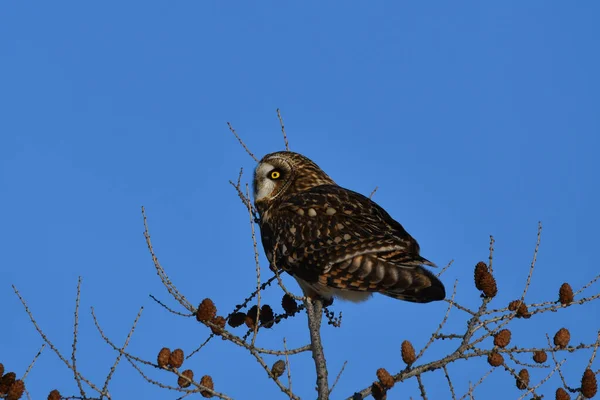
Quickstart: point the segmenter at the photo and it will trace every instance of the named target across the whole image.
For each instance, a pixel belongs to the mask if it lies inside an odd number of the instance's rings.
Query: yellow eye
[[[270,174],[270,178],[276,180],[274,179],[279,179],[281,175],[279,171],[272,171]]]

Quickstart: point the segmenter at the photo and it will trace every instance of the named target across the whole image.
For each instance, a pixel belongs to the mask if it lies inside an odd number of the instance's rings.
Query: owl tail
[[[404,278],[399,279],[396,285],[387,288],[381,291],[382,294],[394,298],[407,301],[419,303],[426,303],[434,301],[439,301],[444,299],[446,295],[445,288],[442,282],[432,273],[420,265],[416,266],[399,267],[401,277],[403,274]],[[422,264],[431,265],[426,259]]]

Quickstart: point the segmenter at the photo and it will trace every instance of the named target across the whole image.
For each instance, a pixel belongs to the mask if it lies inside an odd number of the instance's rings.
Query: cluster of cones
[[[378,380],[373,382],[371,386],[371,391],[372,395],[375,400],[386,400],[387,396],[387,391],[395,385],[395,379],[385,368],[380,368],[375,372]],[[413,346],[410,341],[406,340],[401,343],[401,356],[403,361],[410,367],[416,360],[416,354]]]
[[[215,334],[220,334],[221,328],[222,330],[227,322],[233,329],[244,324],[250,329],[254,329],[257,324],[266,328],[270,328],[279,321],[295,314],[299,309],[298,305],[293,297],[285,294],[282,299],[281,303],[285,314],[277,315],[269,304],[263,304],[260,309],[260,314],[256,305],[249,308],[247,312],[235,312],[231,314],[226,318],[217,315],[217,310],[213,301],[208,298],[204,299],[197,308],[196,317],[199,322],[209,322],[216,326],[211,328]]]
[[[484,262],[479,262],[475,267],[474,275],[475,285],[478,290],[482,291],[484,297],[488,298],[492,298],[496,296],[498,292],[497,284],[492,272]],[[505,365],[503,356],[498,350],[506,347],[510,343],[511,337],[511,331],[507,329],[502,329],[494,335],[494,350],[488,356],[488,363],[494,367]],[[591,398],[597,394],[597,384],[596,377],[592,370],[586,368],[581,381],[581,386],[578,390],[587,398]],[[509,303],[508,310],[515,312],[516,318],[530,318],[532,314],[523,300],[514,300]],[[568,347],[571,337],[569,330],[563,327],[556,332],[553,339],[556,349],[564,349]],[[568,305],[574,302],[574,294],[571,286],[567,283],[563,283],[559,289],[558,294],[558,302],[564,305]],[[529,387],[530,377],[528,369],[521,369],[517,375],[516,380],[516,387],[523,391]],[[533,352],[533,360],[539,364],[544,364],[547,360],[547,354],[541,350]],[[559,388],[556,392],[556,400],[569,400],[571,397],[565,389]]]
[[[16,373],[12,372],[8,372],[4,373],[4,365],[0,362],[0,397],[9,400],[17,400],[21,398],[24,393],[25,389],[25,385],[23,381],[24,380],[16,379]]]
[[[157,363],[160,368],[171,369],[178,369],[183,365],[184,359],[184,353],[182,349],[176,349],[172,351],[167,347],[161,349],[157,357]],[[180,388],[188,388],[192,383],[195,375],[191,369],[187,369],[182,372],[179,375],[177,383]],[[207,375],[204,375],[199,382],[200,385],[211,390],[214,390],[214,384],[211,376]],[[203,389],[200,393],[203,397],[208,398],[213,397],[212,393]]]

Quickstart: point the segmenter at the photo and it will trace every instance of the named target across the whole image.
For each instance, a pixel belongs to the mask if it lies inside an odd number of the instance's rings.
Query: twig
[[[141,210],[143,218],[144,232],[144,236],[156,270],[162,283],[175,300],[179,302],[184,308],[191,312],[195,311],[191,303],[186,299],[184,295],[179,292],[167,275],[154,252],[148,226],[144,207],[142,205]]]
[[[286,339],[284,336],[283,341],[283,345],[285,352],[286,350],[285,359],[286,366],[288,381],[288,388],[290,396],[290,400],[292,397],[292,392],[293,394],[292,387],[292,382],[291,367],[289,359],[289,356],[287,352],[288,351],[287,346]]]
[[[256,277],[257,311],[256,320],[254,324],[254,331],[252,340],[251,345],[254,346],[256,339],[260,318],[261,308],[261,270],[259,260],[259,256],[256,238],[255,228],[255,224],[252,212],[251,207],[248,184],[246,184],[246,195],[248,199],[248,207],[251,230],[255,263]]]
[[[243,141],[236,132],[234,128],[232,126],[230,122],[227,122],[227,124],[230,130],[234,135],[242,146],[248,155],[249,155],[257,162],[259,161],[252,152],[251,152]]]
[[[246,307],[247,307],[248,303],[257,295],[259,291],[255,290],[246,298],[244,300],[241,304],[236,305],[236,306],[232,312],[225,318],[229,319],[233,314]],[[267,286],[271,286],[272,282],[276,280],[276,276],[273,276],[260,286],[260,290],[264,290]]]
[[[439,277],[448,269],[449,269],[452,264],[453,264],[454,260],[451,260],[446,266],[442,268],[442,270],[435,276]]]
[[[277,251],[279,243],[275,243],[274,250],[273,248],[272,255],[273,260],[272,264],[272,268],[271,268],[274,273],[280,287],[287,295],[295,300],[304,302],[306,296],[297,296],[292,293],[287,288],[284,284],[282,279],[279,273],[279,269],[277,266]]]
[[[444,299],[444,301],[445,301],[452,304],[454,307],[471,315],[471,316],[475,316],[476,314],[475,312],[461,305],[456,302],[454,302],[449,299]]]
[[[445,314],[441,322],[435,332],[431,336],[428,342],[422,349],[416,357],[416,360],[420,359],[426,351],[434,341],[441,330],[447,321],[449,316],[450,311],[451,311],[456,293],[457,283],[459,281],[455,281],[452,296],[449,305]]]
[[[105,342],[116,351],[124,355],[126,358],[135,360],[137,362],[150,366],[154,366],[160,368],[155,364],[153,363],[132,355],[128,353],[123,349],[112,342],[104,332],[99,323],[98,319],[95,314],[95,310],[92,306],[90,310],[95,325],[98,331]]]
[[[599,279],[600,279],[600,274],[595,277],[589,282],[580,289],[574,293],[574,296],[576,296],[580,293],[582,292],[593,284]]]
[[[86,397],[86,394],[83,388],[81,380],[78,374],[76,363],[76,354],[77,344],[78,328],[79,314],[80,296],[81,280],[82,282],[81,275],[78,279],[76,298],[76,302],[74,314],[74,327],[73,332],[72,353],[71,358],[73,369],[74,377],[80,392],[81,397]]]
[[[521,301],[523,301],[530,285],[533,272],[536,262],[541,239],[542,226],[541,222],[538,222],[538,227],[537,238],[532,261],[530,265],[529,271],[524,290],[521,297]]]
[[[376,186],[372,191],[369,196],[369,199],[372,199],[373,195],[374,196],[378,189],[378,186]]]
[[[450,391],[452,396],[452,400],[456,400],[456,396],[452,382],[448,372],[446,364],[445,366],[444,364],[443,369]]]
[[[29,373],[33,367],[36,361],[39,357],[44,349],[46,345],[46,343],[43,343],[40,349],[31,362],[23,376],[20,378],[24,381]]]
[[[204,346],[210,342],[210,340],[216,335],[213,333],[211,333],[207,339],[194,350],[188,355],[187,354],[186,359],[188,359],[201,350]]]
[[[416,377],[418,384],[420,393],[423,400],[427,400],[427,396],[426,393],[425,388],[422,381],[421,374],[420,374],[416,376]]]
[[[477,386],[481,385],[486,378],[493,372],[493,368],[485,374],[480,378],[480,380],[473,385],[470,383],[468,392],[459,399],[462,400],[468,396],[471,398],[473,398],[474,391]]]
[[[292,400],[300,400],[300,398],[292,393],[289,389],[285,387],[277,377],[272,374],[271,370],[262,357],[257,353],[255,349],[251,348],[250,347],[249,352],[254,356],[257,361],[263,368],[269,377],[273,380],[283,393],[287,394]]]
[[[488,266],[491,273],[493,273],[493,267],[492,269],[493,260],[494,246],[495,240],[493,236],[491,234],[490,236],[489,255],[489,257]]]
[[[467,393],[469,397],[470,400],[474,400],[474,398],[473,393],[474,389],[473,385],[471,381],[469,381],[469,389]]]
[[[243,167],[241,167],[239,172],[237,182],[235,186],[238,188],[242,187],[241,186],[241,181],[243,173]]]
[[[179,316],[186,317],[192,317],[196,314],[192,313],[182,313],[174,310],[169,307],[161,301],[151,294],[149,294],[149,297],[169,312]]]
[[[108,386],[111,379],[116,369],[116,368],[120,361],[124,351],[127,347],[134,331],[141,316],[144,307],[141,307],[132,325],[126,338],[125,342],[121,348],[120,347],[119,353],[106,378],[105,383],[102,390],[104,394],[108,392]],[[93,313],[93,307],[92,310]]]
[[[515,364],[523,366],[530,368],[537,368],[544,369],[548,368],[548,365],[542,364],[537,364],[527,363],[522,361],[517,358],[511,353],[506,353],[509,357]]]
[[[285,146],[286,151],[290,151],[289,145],[287,137],[285,130],[284,123],[279,108],[277,108],[277,114],[280,124],[284,140]]]
[[[586,369],[590,369],[592,366],[594,360],[597,353],[598,348],[600,344],[600,331],[598,331],[597,337],[596,344],[593,349],[593,351],[587,366]]]
[[[20,293],[17,289],[15,285],[12,285],[13,290],[18,297],[35,328],[44,341],[54,352],[65,365],[71,370],[73,370],[73,366],[69,362],[60,352],[48,338],[38,325],[33,315],[24,299]],[[88,380],[78,372],[77,373],[81,379],[94,390],[100,394],[102,393],[98,387]]]
[[[342,373],[343,373],[348,362],[346,359],[343,364],[338,374],[337,375],[333,384],[329,391],[330,395],[334,389],[341,377]]]
[[[241,176],[243,169],[241,169],[239,174],[237,183],[232,182],[234,181],[229,180],[230,185],[234,187],[240,199],[246,208],[247,208],[251,211],[256,223],[260,220],[258,213],[252,204],[250,197],[245,195],[241,189]]]

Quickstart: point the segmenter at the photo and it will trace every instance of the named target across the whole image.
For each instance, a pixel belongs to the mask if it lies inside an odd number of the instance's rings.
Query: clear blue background
[[[600,3],[592,1],[416,2],[140,2],[3,2],[0,6],[0,305],[0,362],[21,375],[42,343],[9,285],[18,286],[48,336],[69,358],[77,276],[83,277],[78,365],[86,376],[101,386],[115,356],[97,334],[88,311],[93,305],[106,332],[121,344],[140,305],[146,309],[130,346],[131,353],[153,360],[162,346],[190,351],[209,334],[197,322],[172,316],[148,299],[151,293],[173,305],[153,269],[142,234],[141,205],[146,207],[155,248],[175,284],[194,304],[209,296],[225,314],[251,291],[256,282],[247,213],[229,184],[243,165],[247,182],[254,164],[226,128],[229,120],[258,156],[283,148],[275,108],[282,109],[292,149],[310,156],[340,184],[366,194],[379,185],[375,198],[419,240],[424,256],[443,266],[453,258],[456,264],[442,276],[449,289],[458,278],[459,300],[474,308],[479,301],[471,280],[474,263],[487,258],[489,235],[495,235],[499,298],[491,305],[498,308],[520,295],[534,248],[537,221],[544,222],[542,244],[528,301],[554,300],[560,283],[568,280],[576,289],[598,273],[598,148],[600,144],[600,24]],[[346,359],[349,363],[331,398],[344,398],[372,383],[379,366],[396,372],[403,368],[399,353],[400,341],[410,338],[418,349],[438,325],[447,304],[414,305],[377,296],[364,304],[337,303],[334,310],[343,312],[343,328],[323,327],[326,353],[332,381]],[[217,389],[239,399],[284,398],[249,353],[217,339],[187,365],[198,375],[212,374]],[[600,306],[593,304],[513,324],[513,342],[526,346],[544,346],[545,335],[565,326],[573,330],[573,342],[592,342],[600,325]],[[51,388],[73,396],[78,393],[70,372],[47,348],[28,378],[28,387],[34,399],[44,398]],[[174,398],[178,395],[150,386],[123,360],[112,382],[113,398]],[[284,335],[291,347],[308,342],[303,316],[260,334],[258,344],[280,347]],[[518,398],[513,378],[499,369],[475,393],[481,398]],[[312,359],[306,354],[292,358],[294,389],[305,398],[314,398]],[[460,395],[488,369],[485,361],[454,364],[450,374]],[[430,399],[450,398],[443,374],[433,373],[424,377]],[[565,369],[571,386],[578,385],[587,354],[569,360]],[[390,399],[418,397],[416,382],[411,380],[390,393]],[[467,317],[454,311],[445,332],[459,333]],[[279,312],[280,289],[272,287],[263,297]],[[166,372],[150,370],[149,375],[173,385],[176,380]],[[426,356],[432,359],[453,348],[447,341]],[[542,393],[552,396],[559,383],[554,378]],[[542,378],[548,371],[534,370],[533,379]]]

